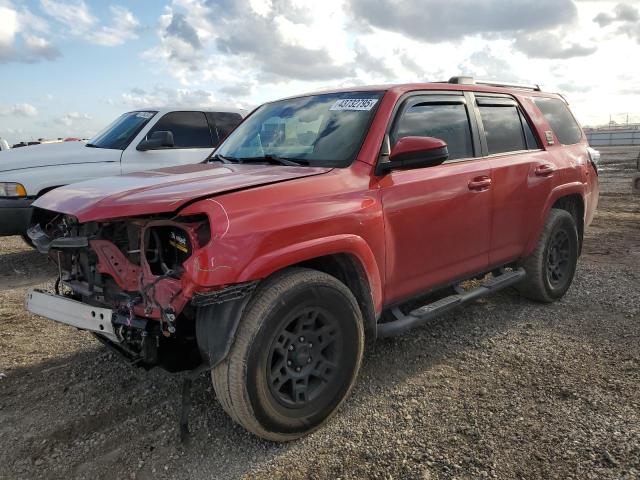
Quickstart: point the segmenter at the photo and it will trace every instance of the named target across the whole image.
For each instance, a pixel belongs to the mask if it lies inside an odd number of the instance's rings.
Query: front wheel
[[[573,280],[576,268],[579,248],[578,234],[575,220],[568,211],[557,209],[552,209],[548,217],[536,248],[532,254],[523,260],[521,264],[527,272],[527,276],[517,287],[521,294],[531,299],[545,303],[549,303],[562,297],[569,288]]]
[[[313,431],[329,419],[350,392],[360,367],[364,346],[363,322],[357,302],[350,290],[334,277],[317,271],[302,269],[292,269],[275,275],[264,282],[254,295],[242,317],[232,349],[226,359],[213,369],[212,378],[217,397],[227,413],[246,429],[263,438],[276,441],[292,440]]]

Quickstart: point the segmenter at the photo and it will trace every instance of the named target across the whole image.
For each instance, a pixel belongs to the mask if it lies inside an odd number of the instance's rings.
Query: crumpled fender
[[[286,267],[311,259],[334,254],[349,254],[354,256],[360,263],[366,274],[373,301],[374,309],[378,315],[382,309],[382,283],[379,269],[373,253],[364,239],[356,235],[348,234],[341,234],[328,237],[323,237],[303,242],[291,244],[285,247],[274,250],[252,261],[250,265],[243,270],[237,281],[241,282],[264,278]]]

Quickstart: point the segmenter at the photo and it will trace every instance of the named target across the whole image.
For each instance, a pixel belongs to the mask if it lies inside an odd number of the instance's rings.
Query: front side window
[[[485,106],[480,105],[479,108],[487,143],[488,153],[493,154],[515,151],[527,150],[527,145],[521,120],[520,114],[516,106],[511,105]]]
[[[393,142],[408,136],[415,136],[432,137],[440,139],[447,143],[450,160],[473,157],[473,147],[470,126],[465,104],[445,104],[419,103],[412,106],[405,111],[399,120],[392,137]]]
[[[569,145],[579,143],[582,137],[582,131],[567,106],[562,100],[550,98],[534,98],[534,102],[550,125],[560,142],[565,145]]]
[[[240,114],[231,112],[209,112],[206,114],[210,123],[217,133],[218,143],[224,140],[242,121],[242,117]]]
[[[87,146],[96,148],[115,149],[124,150],[135,137],[157,112],[151,111],[137,111],[126,113],[122,115],[88,142]]]
[[[304,164],[342,167],[349,165],[358,152],[383,93],[378,91],[368,92],[346,92],[315,95],[283,100],[263,105],[234,130],[215,153],[230,160],[245,161],[256,161],[270,157],[276,157]]]
[[[172,132],[174,141],[174,148],[212,148],[213,144],[210,129],[204,113],[200,112],[173,112],[165,114],[147,134],[147,138],[150,138],[153,133],[159,131],[168,131]]]

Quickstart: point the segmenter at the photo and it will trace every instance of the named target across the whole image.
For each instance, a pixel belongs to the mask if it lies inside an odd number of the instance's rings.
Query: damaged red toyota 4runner
[[[56,189],[35,201],[35,223],[28,233],[34,244],[60,265],[55,294],[34,290],[27,297],[29,311],[94,333],[102,341],[143,367],[161,366],[171,371],[211,372],[215,392],[226,412],[246,429],[268,440],[292,440],[317,428],[333,414],[354,386],[366,342],[408,331],[461,304],[511,286],[535,301],[550,302],[563,297],[573,278],[585,228],[592,220],[598,199],[597,152],[589,148],[585,136],[560,95],[541,92],[536,86],[483,83],[457,76],[448,82],[360,88],[300,96],[264,104],[247,117],[205,163],[94,180]]]

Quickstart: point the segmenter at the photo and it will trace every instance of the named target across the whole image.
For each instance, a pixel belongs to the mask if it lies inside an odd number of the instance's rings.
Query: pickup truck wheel
[[[26,244],[30,247],[35,249],[35,246],[32,241],[25,232],[24,234],[20,234],[21,237],[25,244]]]
[[[527,272],[527,277],[517,287],[521,294],[528,298],[545,303],[549,303],[562,297],[571,285],[574,276],[577,263],[579,245],[577,227],[573,217],[568,211],[557,209],[552,209],[547,220],[537,246],[533,253],[522,261],[521,264]]]
[[[213,385],[222,406],[233,419],[251,432],[267,440],[284,441],[296,439],[318,428],[333,414],[352,389],[360,367],[364,346],[364,333],[362,317],[356,300],[350,290],[334,277],[321,272],[304,269],[292,269],[275,275],[263,283],[256,291],[241,319],[234,343],[228,357],[212,370]]]

